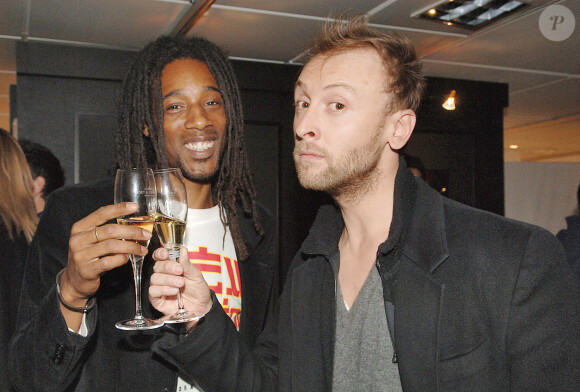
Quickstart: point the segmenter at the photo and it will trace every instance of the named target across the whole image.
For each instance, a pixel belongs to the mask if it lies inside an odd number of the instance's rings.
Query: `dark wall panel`
[[[61,78],[18,74],[17,78],[18,86],[18,111],[19,137],[33,140],[46,146],[54,152],[61,162],[65,171],[67,185],[81,181],[81,175],[79,171],[79,164],[86,155],[79,155],[80,152],[87,153],[87,141],[78,139],[77,127],[79,126],[79,120],[88,116],[101,116],[105,118],[116,118],[117,112],[117,100],[120,93],[121,83],[113,81],[71,78]],[[103,145],[96,143],[90,156],[109,160],[109,153],[100,150]],[[112,129],[104,128],[92,130],[99,137],[109,137]]]
[[[106,178],[115,174],[115,165],[114,154],[115,148],[114,137],[117,121],[117,116],[101,114],[83,114],[81,113],[77,115],[74,133],[75,137],[75,173],[78,173],[78,178],[76,182],[82,183]]]

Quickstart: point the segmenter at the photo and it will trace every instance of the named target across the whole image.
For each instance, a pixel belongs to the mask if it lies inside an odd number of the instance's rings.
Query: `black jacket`
[[[8,356],[10,340],[16,328],[16,324],[20,289],[29,245],[24,235],[17,235],[12,239],[8,238],[8,233],[3,222],[0,221],[0,389],[3,391],[10,391],[9,380],[9,363]]]
[[[402,246],[393,246],[401,252],[396,261],[396,279],[389,288],[385,282],[393,282],[387,275],[393,269],[378,268],[384,283],[383,292],[391,291],[394,304],[394,340],[402,386],[405,392],[578,391],[580,386],[580,288],[566,262],[562,248],[553,235],[540,228],[471,208],[442,197],[420,180],[415,180],[402,163],[396,178],[394,216],[391,230],[405,227]],[[340,212],[334,205],[321,208],[308,236],[294,260],[283,290],[279,311],[266,328],[254,350],[246,346],[227,322],[227,317],[216,303],[203,324],[198,326],[181,342],[165,338],[156,344],[155,350],[184,371],[198,378],[207,391],[331,391],[335,324],[335,284],[333,271],[328,259],[331,249],[335,248],[344,226]],[[387,261],[389,254],[385,243],[378,248],[378,262]],[[203,375],[213,370],[212,377]]]
[[[67,263],[68,242],[72,224],[104,205],[113,204],[113,181],[107,180],[95,184],[74,186],[51,194],[32,243],[24,280],[19,317],[19,328],[12,342],[11,356],[13,380],[20,390],[33,391],[154,391],[175,391],[177,376],[176,369],[151,351],[152,343],[165,333],[178,336],[170,326],[142,333],[118,330],[114,324],[118,321],[131,317],[135,309],[135,296],[130,262],[101,276],[101,287],[96,295],[97,307],[86,314],[90,335],[86,338],[69,332],[60,311],[55,291],[55,276]],[[241,278],[243,311],[241,317],[240,332],[247,344],[253,346],[256,338],[265,325],[265,317],[277,294],[277,272],[275,240],[270,218],[263,210],[260,217],[267,234],[264,238],[258,237],[251,221],[239,210],[240,225],[250,252],[250,259],[239,263]],[[148,302],[147,288],[153,262],[148,256],[143,264],[143,308],[146,316],[154,317],[159,316]],[[155,244],[151,244],[149,249],[155,249]]]

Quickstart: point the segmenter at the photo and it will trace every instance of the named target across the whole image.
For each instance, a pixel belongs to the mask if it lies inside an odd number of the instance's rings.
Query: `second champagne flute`
[[[185,183],[180,169],[174,168],[154,170],[155,181],[157,192],[157,212],[155,222],[155,229],[162,244],[168,251],[170,260],[178,261],[180,254],[180,249],[183,244],[185,233],[188,208]],[[181,323],[196,320],[200,318],[200,316],[185,310],[182,297],[179,291],[177,295],[178,303],[178,308],[177,312],[162,319],[165,323]]]

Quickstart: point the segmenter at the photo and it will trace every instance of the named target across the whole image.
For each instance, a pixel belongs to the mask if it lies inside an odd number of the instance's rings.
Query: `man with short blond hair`
[[[331,194],[336,204],[323,206],[292,264],[274,320],[265,328],[254,351],[242,344],[198,272],[184,260],[179,264],[169,262],[164,251],[156,251],[156,264],[149,295],[154,299],[170,295],[185,283],[186,308],[207,314],[201,324],[190,323],[188,336],[179,342],[166,340],[156,351],[196,377],[208,391],[441,391],[577,391],[580,383],[580,289],[565,261],[563,250],[554,236],[541,228],[510,220],[446,199],[409,171],[399,153],[411,136],[424,83],[413,47],[407,39],[371,30],[362,16],[327,25],[311,49],[311,57],[300,74],[295,88],[294,157],[301,185]],[[175,278],[184,272],[185,282]]]

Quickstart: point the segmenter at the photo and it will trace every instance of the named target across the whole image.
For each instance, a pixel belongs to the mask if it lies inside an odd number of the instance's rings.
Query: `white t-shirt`
[[[219,206],[207,209],[188,209],[188,216],[184,244],[188,250],[188,256],[191,262],[202,271],[203,275],[211,290],[213,290],[225,311],[230,317],[238,329],[240,324],[240,315],[242,307],[241,282],[237,257],[232,237],[227,226],[224,239],[224,227],[219,216]],[[197,387],[189,384],[179,378],[178,380],[176,392],[191,391],[202,391]]]

